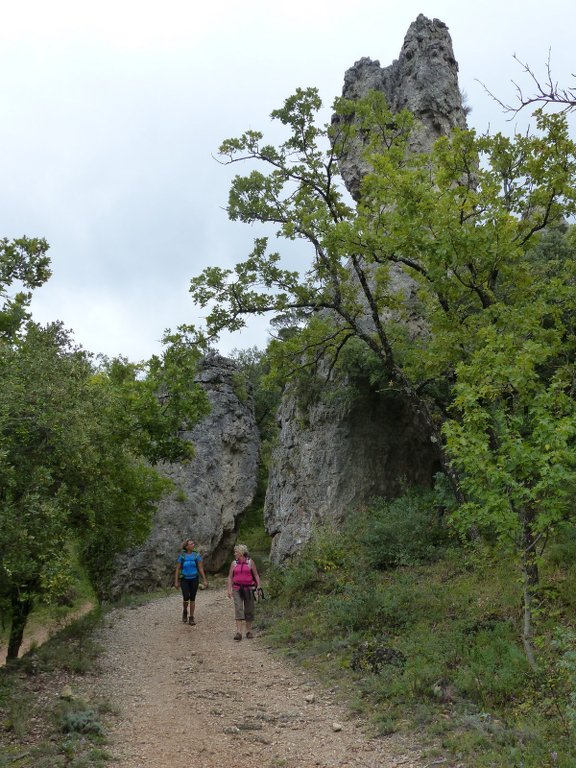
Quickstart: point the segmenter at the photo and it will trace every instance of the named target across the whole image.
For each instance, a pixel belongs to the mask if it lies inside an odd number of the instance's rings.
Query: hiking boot
[[[247,639],[252,639],[254,637],[252,632],[250,631],[248,631],[245,636],[246,636]]]
[[[189,621],[188,619],[188,624],[192,626],[194,626],[196,624],[195,620],[193,616],[190,616]]]
[[[241,633],[237,632],[234,636],[233,640],[234,639],[236,641],[240,641],[242,640],[242,636]]]
[[[185,623],[187,622],[188,618],[188,613],[186,609],[182,611],[182,622]]]

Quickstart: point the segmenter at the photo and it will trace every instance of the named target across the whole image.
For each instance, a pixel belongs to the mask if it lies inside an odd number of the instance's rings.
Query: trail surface
[[[177,593],[137,608],[113,610],[108,616],[99,638],[105,648],[101,674],[95,683],[99,694],[104,694],[119,712],[111,736],[111,751],[119,768],[216,768],[239,765],[261,768],[415,768],[423,766],[416,746],[398,737],[371,739],[364,732],[361,722],[353,719],[337,703],[333,694],[296,666],[268,651],[263,636],[234,642],[233,609],[223,589],[210,589],[198,594],[196,613],[197,625],[191,628],[181,622],[181,599]]]

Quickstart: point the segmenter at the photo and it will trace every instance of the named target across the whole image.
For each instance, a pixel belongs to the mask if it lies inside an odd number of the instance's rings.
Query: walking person
[[[238,544],[234,549],[234,559],[230,566],[227,583],[227,593],[229,598],[233,599],[236,630],[234,637],[235,642],[242,640],[243,622],[246,630],[245,635],[247,639],[253,638],[252,626],[254,617],[255,599],[255,589],[260,588],[260,579],[256,565],[248,554],[248,548],[242,544]]]
[[[194,540],[188,539],[182,543],[182,550],[177,559],[174,587],[180,586],[183,598],[183,602],[182,621],[191,625],[195,625],[194,613],[195,611],[195,600],[199,584],[199,576],[202,577],[203,586],[207,588],[208,584],[205,574],[201,555],[194,551]]]

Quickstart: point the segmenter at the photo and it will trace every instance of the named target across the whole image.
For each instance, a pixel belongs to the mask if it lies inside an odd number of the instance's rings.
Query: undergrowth
[[[90,696],[89,700],[81,695],[84,680],[92,674],[98,674],[98,661],[102,649],[97,642],[95,630],[105,616],[105,609],[100,606],[63,627],[46,642],[0,670],[0,768],[104,768],[113,760],[108,751],[106,734],[109,720],[118,714],[106,699]],[[114,607],[134,608],[170,593],[166,588],[140,594],[126,594]],[[51,616],[55,629],[62,625],[59,618],[41,608],[37,616]],[[74,614],[74,604],[68,610]]]
[[[35,648],[18,660],[0,669],[0,766],[20,768],[102,768],[109,763],[110,757],[106,749],[105,720],[111,709],[105,700],[87,700],[78,694],[81,680],[95,668],[101,650],[94,638],[94,630],[102,615],[98,607],[82,618],[68,625],[39,648]]]
[[[450,539],[442,517],[434,513],[431,495],[411,493],[393,503],[377,502],[372,509],[354,517],[345,529],[318,528],[302,554],[281,568],[273,568],[268,577],[270,597],[259,612],[269,642],[339,687],[351,709],[372,723],[380,733],[415,732],[425,735],[431,755],[446,754],[472,768],[545,768],[573,768],[576,764],[576,537],[564,530],[551,545],[542,568],[542,590],[536,617],[538,670],[534,672],[527,663],[521,641],[521,590],[513,563],[485,546],[466,547]]]

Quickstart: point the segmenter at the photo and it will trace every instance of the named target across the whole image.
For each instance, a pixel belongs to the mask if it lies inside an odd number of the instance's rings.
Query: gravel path
[[[109,614],[99,638],[106,649],[102,658],[102,673],[97,682],[98,693],[105,695],[119,712],[112,730],[110,749],[119,768],[217,768],[238,764],[258,768],[421,768],[417,747],[400,738],[370,739],[364,735],[361,722],[354,720],[335,702],[333,694],[304,672],[266,649],[263,638],[234,642],[233,608],[223,589],[211,588],[198,594],[196,609],[197,626],[191,627],[181,623],[181,599],[177,593],[133,609],[116,609]]]

